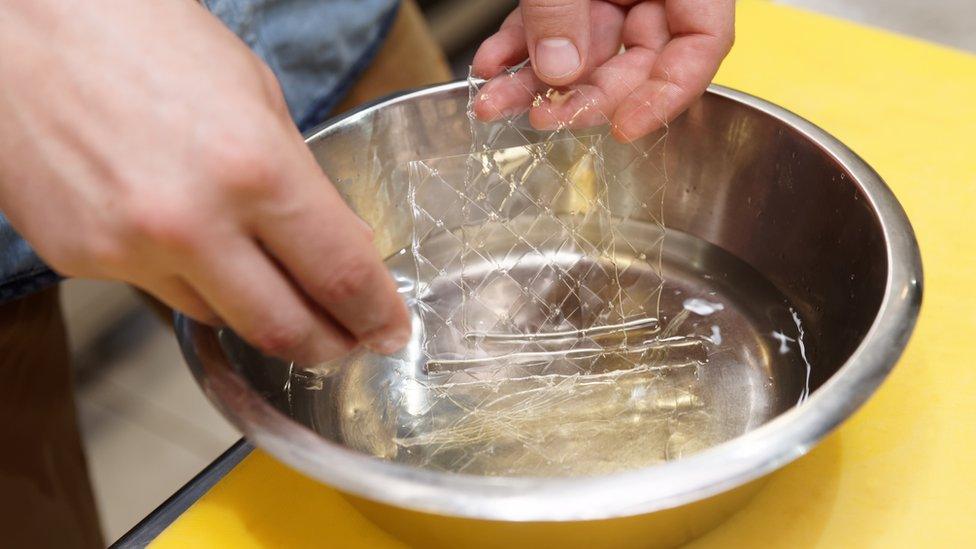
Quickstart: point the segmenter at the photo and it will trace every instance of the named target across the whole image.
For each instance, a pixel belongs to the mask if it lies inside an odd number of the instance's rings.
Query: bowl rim
[[[216,341],[218,331],[177,313],[174,324],[183,354],[207,395],[254,444],[303,473],[341,491],[381,503],[417,511],[457,517],[505,521],[566,521],[606,519],[643,514],[688,504],[728,491],[765,475],[802,456],[865,402],[891,371],[908,342],[921,307],[922,265],[916,238],[904,210],[880,176],[854,152],[824,130],[788,110],[751,95],[714,84],[705,93],[731,100],[774,118],[805,137],[845,169],[867,199],[882,229],[888,270],[884,294],[877,313],[863,340],[840,368],[804,402],[750,432],[683,459],[635,470],[593,477],[486,477],[429,470],[375,458],[324,439],[273,407],[234,372]],[[350,127],[373,112],[409,99],[467,89],[468,83],[462,80],[399,93],[373,102],[306,132],[308,144]]]

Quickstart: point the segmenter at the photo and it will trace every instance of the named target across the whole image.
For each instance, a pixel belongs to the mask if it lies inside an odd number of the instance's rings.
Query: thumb
[[[589,0],[521,0],[520,5],[528,49],[534,70],[539,78],[550,85],[565,85],[573,82],[581,73],[585,65],[590,43]]]

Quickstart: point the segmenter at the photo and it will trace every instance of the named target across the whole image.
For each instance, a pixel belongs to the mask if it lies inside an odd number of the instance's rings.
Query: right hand
[[[139,287],[201,322],[227,325],[262,351],[306,364],[338,357],[360,343],[377,352],[391,354],[409,341],[410,329],[408,312],[371,241],[372,230],[347,207],[318,165],[291,120],[274,75],[247,47],[195,1],[135,2],[128,0],[0,0],[0,204],[0,208],[45,261],[63,275],[121,280]]]
[[[485,84],[474,104],[474,112],[483,120],[493,120],[529,109],[529,121],[539,129],[552,129],[561,123],[595,125],[610,121],[613,135],[620,141],[631,141],[652,132],[674,119],[704,92],[734,42],[734,0],[520,0],[520,5],[503,23],[498,32],[481,43],[471,66],[477,76],[492,80],[504,70],[530,57],[534,74],[522,74],[518,79],[498,79]],[[573,88],[581,92],[559,105],[551,103],[532,107],[538,95],[552,86]]]

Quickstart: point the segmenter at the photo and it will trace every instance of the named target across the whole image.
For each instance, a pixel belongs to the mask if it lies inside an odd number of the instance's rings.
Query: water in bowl
[[[356,449],[385,459],[425,468],[476,475],[507,476],[571,476],[601,474],[644,467],[689,455],[745,433],[801,401],[808,392],[810,344],[804,341],[800,319],[785,296],[756,271],[724,250],[686,234],[669,231],[658,264],[651,265],[661,239],[657,225],[622,220],[618,227],[635,247],[626,254],[604,260],[647,264],[647,269],[663,269],[665,285],[645,288],[648,299],[659,299],[657,326],[639,318],[634,327],[593,338],[599,348],[584,347],[575,354],[554,346],[555,357],[503,352],[480,359],[429,363],[424,352],[426,333],[415,303],[414,340],[400,355],[388,358],[360,352],[329,369],[327,380],[306,373],[291,380],[289,398],[295,416],[311,415],[309,422],[316,429],[316,417],[333,419],[317,427]],[[416,274],[409,252],[392,255],[386,262],[405,295],[413,294]],[[431,288],[427,299],[456,300],[459,285]],[[434,255],[447,244],[431,237],[423,253]],[[494,295],[504,309],[505,292]]]

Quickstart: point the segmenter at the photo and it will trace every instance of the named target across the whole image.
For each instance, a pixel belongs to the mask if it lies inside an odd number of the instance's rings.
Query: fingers
[[[734,0],[670,0],[663,2],[613,0],[616,5],[600,2],[570,1],[538,0],[524,2],[506,21],[499,32],[484,44],[476,61],[477,73],[494,78],[482,87],[474,104],[476,117],[488,121],[511,117],[529,109],[529,121],[536,129],[581,128],[609,123],[616,138],[622,141],[630,141],[660,128],[681,113],[705,90],[731,46],[734,32]],[[587,43],[586,49],[580,49],[580,67],[569,76],[556,78],[539,53],[548,47],[540,41],[552,37],[568,39],[574,47]],[[515,75],[500,74],[503,67],[518,61],[526,52],[532,57],[534,74],[524,70]],[[573,23],[590,25],[592,35],[569,30]],[[551,85],[571,84],[568,92],[546,94]],[[521,32],[525,33],[527,48],[522,48],[519,38]],[[627,50],[618,55],[621,42]],[[522,26],[515,17],[520,11]],[[579,15],[589,12],[588,19]]]
[[[614,133],[619,140],[630,141],[653,131],[666,124],[682,112],[705,90],[717,71],[721,62],[732,46],[734,31],[734,2],[730,0],[670,0],[665,6],[667,23],[672,38],[662,49],[651,70],[649,80],[622,101],[614,115]],[[628,29],[625,29],[625,41],[628,37]]]
[[[315,310],[255,243],[242,237],[230,237],[229,241],[214,245],[196,261],[190,262],[185,266],[187,280],[214,309],[223,321],[248,342],[267,353],[306,365],[311,365],[343,356],[355,347],[355,340],[325,316]]]
[[[547,87],[530,69],[523,69],[516,72],[499,74],[483,85],[479,90],[473,105],[474,114],[479,120],[486,121],[500,120],[513,117],[529,109],[537,95],[543,92]]]
[[[499,31],[484,41],[477,52],[472,63],[472,71],[475,76],[491,80],[482,85],[473,104],[473,110],[476,117],[483,121],[493,121],[516,116],[528,109],[537,93],[545,87],[543,82],[537,78],[531,70],[521,70],[514,73],[505,73],[504,71],[526,60],[528,56],[528,49],[520,9],[515,9],[503,22]]]
[[[591,44],[586,64],[589,69],[600,66],[619,53],[621,44],[622,34],[626,16],[626,11],[620,7],[601,2],[591,2],[590,9]]]
[[[493,79],[482,86],[473,106],[476,116],[483,121],[489,121],[512,117],[528,109],[534,101],[551,87],[538,78],[531,69],[524,69],[515,74],[501,74],[502,70],[525,60],[527,53],[526,43],[519,10],[515,10],[503,24],[501,30],[483,43],[476,56],[472,68],[476,76]],[[589,54],[584,74],[588,73],[593,67],[600,66],[618,53],[624,21],[625,13],[618,7],[600,2],[590,4],[590,24],[594,30]],[[606,123],[605,116],[598,123]]]
[[[136,284],[157,298],[173,309],[181,312],[199,322],[215,326],[220,324],[221,320],[194,289],[181,278],[177,276],[169,276],[147,284]]]
[[[408,343],[411,331],[408,311],[387,269],[382,262],[362,221],[348,208],[307,150],[302,146],[299,155],[285,163],[292,171],[282,175],[292,182],[283,187],[297,192],[278,198],[285,208],[261,216],[254,231],[268,253],[274,257],[308,297],[362,344],[375,352],[389,354],[396,352]]]
[[[562,125],[572,127],[588,127],[612,123],[615,111],[621,103],[646,81],[660,51],[670,38],[663,5],[657,2],[644,2],[631,9],[623,21],[623,12],[618,8],[606,5],[620,14],[619,28],[611,29],[618,49],[621,41],[626,48],[624,53],[612,56],[588,76],[585,85],[573,85],[573,90],[564,101],[545,101],[531,111],[530,120],[533,126],[540,129],[554,129]],[[614,21],[604,16],[599,19]],[[594,43],[600,41],[594,37]]]
[[[489,79],[498,75],[505,69],[516,65],[528,58],[528,49],[525,37],[525,32],[522,22],[520,10],[516,9],[503,22],[498,32],[486,39],[478,49],[472,62],[472,71],[473,75],[480,78]]]
[[[644,82],[657,56],[653,51],[640,47],[631,49],[607,62],[604,66],[595,69],[588,79],[588,84],[572,86],[569,92],[558,99],[548,98],[530,111],[529,117],[531,125],[538,129],[554,129],[562,127],[583,128],[613,123],[614,113],[620,103],[630,95]]]
[[[521,0],[520,6],[526,41],[533,68],[537,76],[546,83],[553,86],[569,85],[583,72],[590,49],[590,12],[588,0]]]

